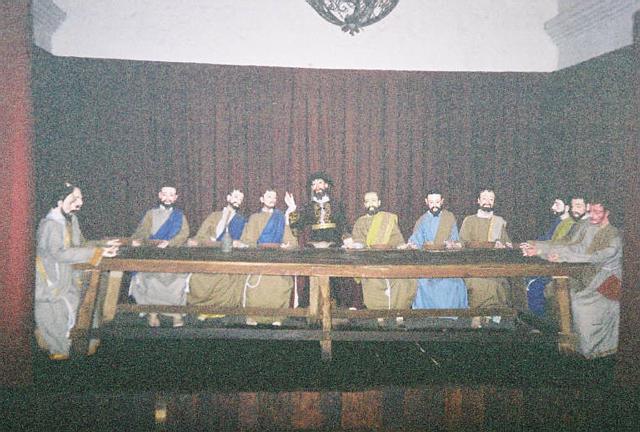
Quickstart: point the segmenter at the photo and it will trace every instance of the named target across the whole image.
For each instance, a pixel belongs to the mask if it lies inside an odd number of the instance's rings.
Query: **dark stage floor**
[[[3,419],[0,430],[472,430],[633,430],[631,416],[640,412],[635,395],[621,394],[613,384],[614,358],[590,361],[560,355],[553,344],[537,343],[488,331],[478,340],[426,342],[334,342],[334,360],[328,364],[321,362],[318,342],[167,339],[140,340],[136,339],[104,338],[97,354],[92,357],[61,362],[50,362],[43,353],[35,352],[33,364],[34,384],[26,389],[1,392]]]

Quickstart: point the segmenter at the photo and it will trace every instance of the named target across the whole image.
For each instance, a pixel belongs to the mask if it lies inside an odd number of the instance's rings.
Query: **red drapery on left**
[[[0,6],[0,102],[0,186],[4,202],[0,206],[0,283],[0,386],[13,386],[26,384],[31,381],[31,357],[29,340],[32,326],[31,314],[33,273],[33,223],[32,219],[33,188],[32,139],[33,124],[31,108],[30,79],[30,60],[29,1],[25,0],[3,2]]]

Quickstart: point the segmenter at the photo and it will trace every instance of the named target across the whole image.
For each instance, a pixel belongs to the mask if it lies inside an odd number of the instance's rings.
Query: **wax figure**
[[[341,203],[334,200],[331,196],[333,181],[326,173],[318,172],[308,176],[307,186],[311,193],[311,201],[306,204],[298,211],[294,198],[291,194],[286,193],[285,200],[287,207],[286,213],[294,234],[299,237],[307,235],[307,243],[320,248],[341,246],[343,239],[350,236],[344,209]],[[358,286],[349,278],[330,278],[331,295],[340,307],[361,307],[361,293],[354,294],[354,287]],[[314,287],[310,293],[310,302],[317,298],[318,292]]]
[[[555,244],[568,244],[580,241],[588,224],[587,204],[583,195],[573,195],[568,199],[569,205],[563,207],[564,201],[556,197],[551,209],[556,217],[553,225],[547,233],[536,240],[536,243]],[[539,316],[545,315],[549,318],[554,318],[557,312],[554,308],[555,304],[552,300],[555,295],[553,287],[550,283],[551,279],[547,277],[539,277],[531,280],[527,286],[527,293],[529,308],[533,313]],[[524,252],[531,247],[531,241],[520,244],[521,248]]]
[[[187,302],[191,305],[204,305],[222,307],[240,307],[242,303],[242,286],[245,279],[245,275],[231,274],[192,274],[189,280],[189,288]],[[204,221],[195,236],[187,242],[189,246],[209,246],[221,241],[226,230],[234,241],[240,240],[246,220],[238,211],[243,201],[244,195],[239,189],[233,189],[226,197],[227,204],[222,210],[211,213]],[[221,316],[213,314],[201,314],[197,317],[202,320]]]
[[[36,337],[39,345],[49,351],[51,360],[63,360],[68,358],[70,346],[69,333],[74,326],[80,299],[81,289],[80,271],[73,271],[72,264],[83,263],[98,264],[102,257],[112,257],[116,255],[119,243],[116,239],[108,242],[109,247],[94,247],[84,239],[76,215],[83,204],[82,191],[77,187],[66,182],[54,191],[51,203],[55,205],[40,222],[37,231],[35,293],[35,313]]]
[[[507,224],[503,218],[494,214],[495,192],[490,189],[482,189],[477,200],[479,207],[476,214],[468,216],[464,219],[460,231],[460,239],[466,247],[474,247],[477,242],[484,243],[493,243],[495,248],[512,247],[506,228]],[[477,308],[504,307],[508,305],[508,281],[503,278],[466,278],[465,283],[467,287],[470,307]],[[482,326],[482,320],[475,316],[472,320],[472,326],[476,328]],[[496,323],[500,322],[500,316],[495,316],[491,319]],[[485,317],[484,321],[487,322],[489,317]]]
[[[556,196],[550,209],[553,217],[553,221],[550,227],[544,234],[537,238],[538,241],[558,241],[564,239],[568,234],[571,228],[575,223],[574,219],[569,215],[570,206],[565,204],[565,200]],[[527,287],[527,299],[529,310],[534,314],[542,317],[545,313],[545,287],[552,279],[544,275],[528,280]],[[529,247],[528,243],[524,243],[519,246],[524,250]]]
[[[422,248],[428,245],[438,248],[448,248],[460,246],[456,217],[450,211],[443,209],[444,201],[441,193],[437,191],[428,192],[425,202],[429,210],[419,218],[414,227],[413,233],[407,243],[407,247],[415,249]],[[413,303],[413,309],[455,309],[468,307],[467,290],[463,280],[459,278],[420,278],[418,282],[417,294]]]
[[[353,226],[352,237],[344,240],[345,247],[354,249],[369,248],[383,249],[388,248],[395,248],[403,244],[404,240],[399,228],[397,215],[390,212],[380,211],[381,202],[376,192],[367,192],[364,197],[364,206],[367,213],[359,218]],[[361,281],[365,306],[369,309],[409,309],[416,292],[416,281],[409,279],[379,279],[363,278]]]
[[[185,243],[189,235],[189,226],[183,211],[175,206],[178,197],[176,188],[172,186],[163,186],[158,194],[159,206],[147,211],[132,237],[132,246],[137,247],[145,240],[156,240],[158,248],[179,246]],[[133,276],[130,286],[130,293],[139,305],[186,305],[187,274],[177,273],[144,273],[138,272]],[[160,323],[157,313],[148,313],[148,322],[151,327],[158,327]],[[165,314],[172,317],[174,327],[182,327],[184,323],[181,314]]]
[[[286,221],[285,214],[276,208],[277,194],[275,190],[267,189],[260,199],[262,206],[261,211],[250,216],[240,240],[239,247],[276,247],[285,249],[297,247],[297,241]],[[294,284],[293,277],[289,276],[251,274],[244,276],[242,307],[285,308],[289,306],[289,302]],[[281,317],[248,317],[246,321],[247,325],[254,325],[258,323],[270,323],[275,326],[281,325]]]
[[[587,262],[592,264],[576,279],[570,278],[571,306],[574,332],[579,336],[578,351],[588,359],[609,355],[617,352],[618,338],[620,289],[622,276],[622,240],[619,231],[609,223],[610,212],[604,200],[595,199],[590,202],[590,217],[580,241],[568,244],[553,244],[546,242],[533,242],[530,248],[523,251],[526,256],[539,256],[553,262]]]

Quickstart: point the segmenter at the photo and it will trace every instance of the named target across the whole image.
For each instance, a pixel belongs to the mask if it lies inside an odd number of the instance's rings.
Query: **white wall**
[[[52,0],[66,15],[60,26],[50,37],[50,53],[65,56],[222,64],[349,69],[419,70],[438,71],[553,71],[558,63],[558,50],[544,29],[544,23],[557,14],[557,0],[402,0],[389,16],[355,36],[350,36],[322,19],[304,0]],[[37,26],[38,20],[34,16],[34,34],[47,30]]]

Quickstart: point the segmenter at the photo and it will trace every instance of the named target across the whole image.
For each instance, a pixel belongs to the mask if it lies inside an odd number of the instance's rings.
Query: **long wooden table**
[[[510,309],[480,309],[347,311],[331,309],[329,277],[403,278],[498,277],[550,276],[554,279],[559,314],[558,348],[567,353],[575,349],[575,336],[572,332],[570,302],[567,279],[587,264],[552,263],[533,257],[523,257],[519,250],[497,249],[485,249],[445,251],[403,250],[377,250],[307,249],[293,250],[271,249],[235,249],[231,252],[224,252],[216,248],[173,248],[139,247],[122,249],[116,258],[104,258],[98,266],[78,265],[79,269],[85,270],[89,280],[79,309],[75,327],[72,332],[73,352],[80,353],[94,349],[90,339],[99,337],[99,329],[114,318],[117,310],[134,312],[213,313],[244,315],[289,316],[307,317],[309,323],[321,324],[321,330],[293,331],[284,329],[268,330],[239,328],[207,333],[209,337],[236,338],[313,339],[320,341],[323,360],[330,360],[332,355],[332,340],[358,340],[355,334],[336,332],[332,323],[335,318],[442,316],[470,316],[509,315]],[[249,308],[216,308],[205,306],[151,306],[118,304],[122,274],[127,271],[152,272],[252,274],[306,276],[310,277],[310,304],[308,308],[284,309]],[[415,340],[417,332],[405,332],[392,339]],[[187,332],[197,338],[197,329],[170,329],[174,332]],[[373,340],[385,340],[383,332],[371,332]],[[108,283],[100,283],[102,273],[109,273]],[[149,329],[159,334],[165,329]]]

